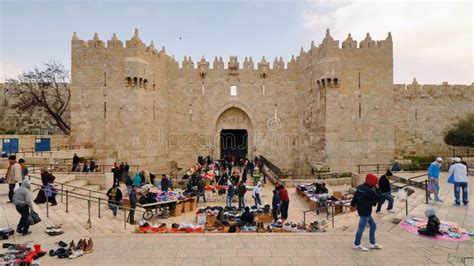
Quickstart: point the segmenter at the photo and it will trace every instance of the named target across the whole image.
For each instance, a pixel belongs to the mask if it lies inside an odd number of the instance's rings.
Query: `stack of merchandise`
[[[305,224],[301,223],[296,223],[290,222],[292,223],[285,223],[285,224],[282,228],[284,232],[307,232],[308,230]]]
[[[296,186],[301,193],[303,193],[305,197],[306,198],[310,201],[316,202],[320,202],[321,200],[325,200],[330,205],[346,206],[350,206],[351,199],[338,199],[333,196],[329,196],[327,193],[321,194],[316,194],[316,189],[314,185],[313,184],[305,183],[301,183]]]
[[[27,244],[23,244],[3,243],[2,247],[8,251],[0,253],[0,265],[31,265],[34,260],[37,260],[45,255],[48,252],[41,250],[41,245],[37,244],[33,245],[34,249],[27,246]]]
[[[164,192],[157,194],[156,199],[157,202],[172,201],[180,200],[184,200],[185,198],[185,197],[182,192],[168,191],[170,192]]]
[[[56,256],[60,259],[68,258],[70,259],[74,259],[82,256],[86,254],[92,253],[93,249],[93,242],[91,238],[89,238],[89,240],[84,239],[80,239],[77,243],[77,245],[75,244],[73,239],[68,246],[68,244],[62,241],[57,242],[59,248],[55,250],[53,249],[49,251],[49,255],[52,257]]]
[[[158,224],[151,224],[148,222],[144,220],[139,220],[138,225],[136,228],[135,232],[138,233],[166,233],[168,230],[167,224],[166,223]]]
[[[257,232],[257,226],[249,226],[245,225],[247,226],[243,226],[240,228],[241,232],[247,233],[250,232]]]
[[[198,225],[194,225],[190,223],[182,223],[178,224],[174,223],[172,225],[171,232],[176,233],[194,233],[192,232],[198,233],[202,233],[203,231],[203,227]]]
[[[328,225],[327,225],[325,220],[320,221],[322,222],[316,221],[314,222],[309,224],[308,228],[307,228],[309,232],[326,232]]]
[[[9,236],[14,235],[14,229],[12,228],[0,228],[0,240],[5,240],[9,239]]]

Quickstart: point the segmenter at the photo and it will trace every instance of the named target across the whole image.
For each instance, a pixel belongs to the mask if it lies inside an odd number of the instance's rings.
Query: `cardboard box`
[[[196,197],[195,199],[194,197],[190,199],[190,211],[193,211],[197,209],[197,202]]]
[[[183,211],[184,213],[192,211],[191,210],[191,202],[188,200],[181,203],[182,205],[183,203]]]
[[[214,226],[217,221],[217,217],[212,215],[211,216],[207,216],[206,228],[210,228]]]
[[[176,217],[181,215],[182,213],[182,211],[183,207],[181,203],[177,203],[175,206],[175,207],[171,212],[171,216]]]
[[[257,214],[255,217],[255,222],[267,223],[271,223],[272,221],[272,215],[270,214]]]

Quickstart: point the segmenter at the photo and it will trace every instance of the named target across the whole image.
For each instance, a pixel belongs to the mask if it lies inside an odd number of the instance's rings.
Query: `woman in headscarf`
[[[48,172],[46,168],[42,168],[41,171],[41,177],[42,185],[39,191],[38,190],[38,194],[34,201],[37,204],[41,204],[46,202],[46,188],[51,184],[54,182],[55,178],[52,174]]]

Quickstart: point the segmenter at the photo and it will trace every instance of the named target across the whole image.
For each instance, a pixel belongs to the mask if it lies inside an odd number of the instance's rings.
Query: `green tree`
[[[444,139],[445,143],[449,145],[456,146],[463,146],[474,147],[474,114],[469,114],[466,118],[461,120],[446,132]]]

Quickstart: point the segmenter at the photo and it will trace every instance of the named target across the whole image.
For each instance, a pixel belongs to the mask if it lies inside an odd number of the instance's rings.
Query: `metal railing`
[[[43,168],[47,168],[49,172],[64,173],[70,174],[71,173],[105,173],[110,172],[114,165],[110,165],[98,164],[95,165],[95,171],[88,171],[84,172],[84,165],[82,165],[82,169],[78,165],[80,171],[73,171],[73,164],[60,164],[56,163],[46,164],[30,164],[26,163],[26,165],[31,172],[34,173],[39,171]],[[141,167],[140,165],[130,165],[129,171],[139,171]]]
[[[91,145],[60,145],[55,147],[50,148],[50,150],[46,151],[38,151],[37,152],[35,148],[24,148],[20,150],[6,149],[7,150],[1,149],[0,148],[0,153],[4,152],[8,154],[9,155],[15,155],[18,157],[25,157],[30,154],[33,156],[38,154],[40,158],[51,158],[53,153],[53,152],[60,151],[68,151],[78,149],[84,149],[93,148],[93,146]]]
[[[99,197],[95,197],[90,194],[88,196],[72,191],[66,190],[64,191],[62,187],[61,189],[56,191],[56,195],[61,195],[61,203],[64,195],[65,199],[65,212],[68,213],[69,211],[69,204],[70,198],[75,199],[87,201],[88,211],[88,218],[87,223],[90,229],[92,227],[91,212],[91,203],[98,203],[98,210],[97,214],[99,219],[101,218],[101,208],[102,204],[110,205],[110,203],[115,204],[117,208],[121,208],[123,212],[124,224],[124,229],[126,229],[127,222],[128,220],[127,211],[134,210],[136,214],[139,213],[143,213],[147,212],[136,208],[124,207],[122,206],[122,202],[114,201],[106,199]],[[49,199],[45,193],[46,203],[46,215],[49,219]],[[40,184],[34,183],[32,181],[31,185],[34,185],[43,188],[44,186]],[[95,191],[95,193],[106,194],[101,192]],[[155,216],[153,216],[153,223],[155,223]],[[37,178],[36,176],[32,178]],[[104,203],[102,202],[107,201]]]
[[[381,193],[386,194],[391,193],[403,188],[410,187],[420,188],[425,190],[425,201],[427,205],[429,197],[428,188],[428,184],[429,180],[418,181],[412,180],[421,177],[429,175],[428,174],[424,174],[412,177],[404,180],[410,182],[410,184],[406,184],[402,186],[398,186],[395,188],[391,188],[391,192]],[[345,206],[332,203],[328,203],[328,205],[322,207],[318,206],[316,210],[309,210],[303,211],[304,220],[303,223],[306,224],[306,213],[319,211],[321,214],[321,210],[325,209],[327,213],[327,220],[329,213],[329,206],[331,209],[331,216],[332,228],[336,227],[335,226],[335,207],[338,206],[347,207]],[[409,212],[409,195],[407,191],[407,196],[405,200],[405,216],[408,216]],[[402,183],[402,181],[398,180],[389,184],[392,185],[398,183]],[[343,196],[344,199],[347,195],[352,195],[355,193],[348,193]]]
[[[470,148],[466,147],[467,148],[451,148],[452,152],[452,157],[460,157],[458,156],[465,157],[469,157],[473,156],[474,158],[474,148]]]

